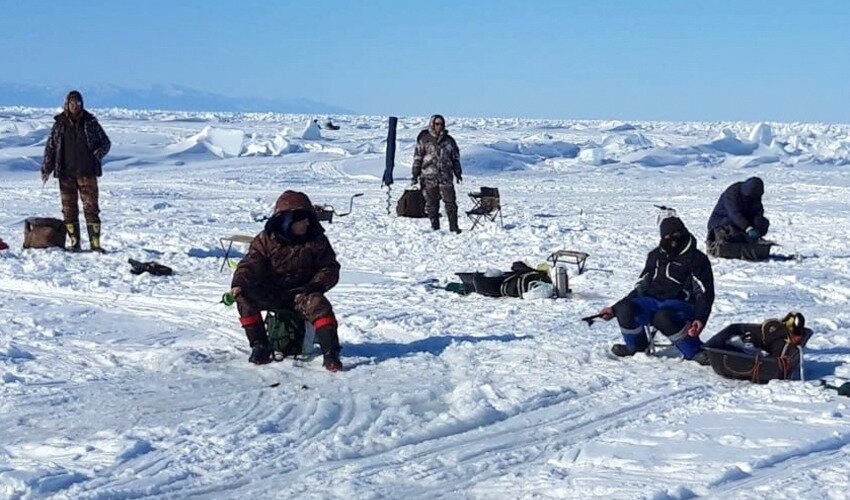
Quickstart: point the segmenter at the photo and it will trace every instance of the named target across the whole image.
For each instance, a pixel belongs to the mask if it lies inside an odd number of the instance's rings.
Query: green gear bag
[[[305,325],[304,318],[295,311],[286,309],[279,309],[281,310],[268,311],[265,319],[266,329],[273,351],[273,355],[277,360],[277,354],[280,353],[285,357],[291,355],[297,355],[302,353],[305,334],[306,330]]]

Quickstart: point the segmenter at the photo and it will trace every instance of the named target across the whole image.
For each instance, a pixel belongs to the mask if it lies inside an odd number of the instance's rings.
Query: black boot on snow
[[[257,365],[269,364],[271,361],[272,350],[271,345],[268,341],[262,342],[263,341],[255,343],[252,347],[252,351],[248,361]]]
[[[457,213],[449,213],[448,216],[450,231],[454,233],[459,234],[462,232],[458,225],[458,218]]]
[[[707,351],[702,350],[696,354],[691,360],[694,361],[703,366],[707,366],[711,364],[709,355]]]
[[[273,350],[269,340],[263,323],[256,323],[245,327],[246,335],[252,350],[249,360],[252,364],[260,365],[270,363]]]
[[[615,356],[622,357],[626,357],[633,356],[637,352],[630,349],[627,345],[623,344],[615,344],[611,347],[611,351]]]
[[[431,229],[435,231],[440,229],[440,222],[438,217],[434,217],[430,219],[431,223]]]
[[[339,352],[334,350],[330,350],[323,354],[323,367],[329,371],[334,372],[342,371],[343,367],[339,356]]]

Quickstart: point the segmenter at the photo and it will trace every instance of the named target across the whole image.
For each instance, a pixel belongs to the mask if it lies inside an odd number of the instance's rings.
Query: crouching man
[[[722,194],[716,204],[709,219],[707,227],[708,231],[707,238],[709,242],[750,243],[755,242],[767,234],[769,227],[769,221],[764,215],[762,200],[764,192],[764,183],[760,177],[751,177],[744,181],[733,183]]]
[[[263,231],[254,238],[246,255],[240,262],[233,276],[231,292],[235,297],[242,324],[252,349],[249,361],[255,364],[265,364],[271,361],[272,349],[260,311],[284,309],[293,310],[312,323],[316,330],[316,340],[320,345],[323,356],[323,367],[333,372],[342,370],[336,318],[325,293],[338,283],[340,266],[330,243],[317,219],[313,205],[305,194],[286,190],[277,200],[274,214],[267,222]]]

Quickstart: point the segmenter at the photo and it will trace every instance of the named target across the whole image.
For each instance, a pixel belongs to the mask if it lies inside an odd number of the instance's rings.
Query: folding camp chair
[[[232,235],[220,238],[221,247],[224,252],[224,258],[220,269],[220,273],[224,267],[229,261],[229,254],[232,248],[233,243],[238,243],[249,244],[253,241],[254,237],[247,235]],[[227,246],[225,246],[225,242],[228,242]]]
[[[548,256],[546,260],[551,263],[552,267],[556,267],[560,261],[572,263],[577,265],[579,275],[584,273],[586,261],[590,254],[584,252],[567,250],[557,250]]]
[[[650,325],[644,326],[644,331],[647,337],[648,345],[647,354],[652,355],[656,355],[658,348],[666,348],[674,346],[671,342],[664,342],[660,344],[656,342],[655,338],[658,333],[658,329]]]
[[[473,202],[474,208],[466,212],[473,224],[471,229],[474,229],[482,220],[488,220],[494,223],[497,216],[499,217],[501,227],[504,227],[501,210],[500,197],[498,188],[481,187],[479,192],[469,193],[469,197]]]

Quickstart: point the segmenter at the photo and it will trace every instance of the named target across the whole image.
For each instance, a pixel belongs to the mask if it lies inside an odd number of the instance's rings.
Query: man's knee
[[[685,326],[688,323],[680,317],[674,310],[664,308],[657,311],[653,316],[652,321],[652,325],[660,331],[666,336],[671,336],[681,331]]]
[[[312,293],[299,294],[294,299],[296,311],[303,315],[305,319],[312,322],[318,318],[325,317],[334,317],[332,306],[324,294],[317,292]]]
[[[641,313],[641,309],[633,300],[626,300],[617,303],[613,307],[615,316],[618,320],[618,324],[623,328],[629,329],[633,329],[640,326],[635,318]]]

